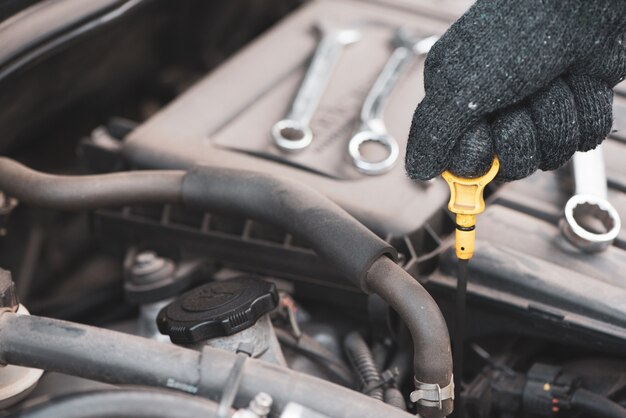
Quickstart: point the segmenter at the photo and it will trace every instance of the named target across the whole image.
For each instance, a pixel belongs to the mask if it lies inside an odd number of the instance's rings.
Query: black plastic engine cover
[[[418,35],[427,36],[443,33],[449,22],[391,6],[355,1],[323,1],[309,3],[288,17],[135,130],[124,143],[124,155],[138,168],[186,168],[195,162],[271,173],[302,181],[325,194],[382,237],[401,237],[417,230],[445,204],[448,192],[445,184],[437,182],[413,182],[406,177],[403,166],[403,157],[413,109],[423,96],[422,66],[424,57],[415,59],[406,77],[401,78],[389,97],[384,115],[387,128],[400,144],[400,157],[391,172],[377,176],[361,174],[353,165],[348,154],[348,142],[357,128],[361,106],[374,81],[393,51],[392,40],[396,29],[401,26]],[[275,146],[270,132],[274,123],[284,118],[300,84],[319,38],[315,25],[321,21],[331,21],[334,27],[358,27],[363,34],[360,41],[345,48],[311,123],[314,139],[309,147],[297,153],[284,153]]]
[[[478,216],[476,252],[469,264],[468,300],[471,306],[468,323],[474,336],[513,332],[534,335],[561,342],[580,344],[622,352],[626,344],[626,231],[623,227],[614,244],[603,252],[592,254],[585,253],[572,246],[562,235],[558,225],[566,201],[571,194],[572,184],[568,166],[558,172],[538,173],[525,180],[502,186],[493,198],[484,214]],[[609,199],[616,208],[622,219],[626,219],[626,184],[622,173],[626,171],[617,161],[626,158],[626,145],[615,139],[608,139],[604,144],[609,180]],[[456,260],[451,248],[444,254],[439,270],[429,277],[429,286],[433,292],[444,292],[449,302],[456,283]]]
[[[454,255],[444,250],[451,245],[453,224],[445,209],[449,192],[443,180],[417,184],[407,179],[401,162],[386,175],[368,177],[357,172],[347,158],[347,143],[356,126],[361,104],[370,86],[389,55],[393,27],[404,26],[422,35],[442,34],[454,16],[437,16],[403,2],[330,1],[313,2],[302,7],[138,128],[124,142],[124,155],[137,168],[185,168],[199,161],[206,164],[267,172],[299,180],[328,196],[398,249],[405,269],[425,282],[447,314],[456,282]],[[583,255],[562,240],[557,224],[572,189],[567,168],[559,173],[538,173],[525,180],[501,186],[491,198],[487,212],[478,218],[476,255],[470,263],[469,299],[471,335],[524,333],[576,344],[623,348],[626,341],[626,237],[624,229],[613,247],[598,255]],[[131,210],[100,213],[97,224],[102,232],[149,243],[163,242],[217,259],[234,268],[295,280],[307,286],[304,296],[311,295],[310,289],[324,285],[350,291],[345,281],[286,233],[249,220],[223,222],[222,214],[180,214],[176,208],[163,208],[149,215]],[[346,49],[311,124],[315,135],[313,146],[299,154],[284,154],[275,148],[270,133],[273,124],[284,117],[306,69],[307,63],[316,45],[315,22],[330,15],[337,25],[367,22],[362,41]],[[605,146],[611,201],[626,221],[626,86],[616,87],[614,131]],[[420,59],[409,76],[403,79],[391,95],[384,118],[391,134],[400,142],[402,156],[413,110],[423,94]],[[335,293],[322,292],[326,301]],[[347,299],[339,296],[336,303],[345,304]],[[443,252],[435,272],[437,256]]]

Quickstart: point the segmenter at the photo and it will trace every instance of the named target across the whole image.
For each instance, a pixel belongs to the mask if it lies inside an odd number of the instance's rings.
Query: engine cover
[[[454,258],[449,250],[454,226],[446,209],[448,188],[442,180],[420,183],[407,180],[401,161],[387,174],[376,176],[361,175],[352,165],[347,154],[347,143],[357,127],[360,108],[368,91],[391,52],[390,41],[395,27],[403,26],[423,36],[443,33],[455,16],[436,16],[424,9],[398,2],[314,1],[299,9],[131,133],[124,143],[125,158],[137,168],[183,168],[198,163],[266,172],[299,180],[322,192],[396,247],[407,270],[424,281],[446,311],[447,300],[451,302],[455,285]],[[557,227],[565,202],[572,191],[568,168],[556,173],[538,173],[523,181],[492,188],[488,211],[478,219],[476,257],[472,260],[469,292],[472,311],[482,321],[474,321],[476,335],[507,332],[503,324],[518,327],[520,332],[576,342],[588,341],[591,333],[596,343],[619,348],[626,342],[626,233],[623,229],[615,244],[602,254],[584,255],[563,242]],[[250,220],[224,220],[223,214],[181,214],[175,209],[167,208],[152,214],[130,210],[124,212],[101,211],[98,220],[99,230],[153,243],[169,231],[177,245],[190,248],[240,269],[338,287],[350,288],[293,237]],[[314,144],[299,154],[285,154],[275,147],[270,133],[273,124],[285,115],[303,77],[309,59],[316,46],[315,22],[329,18],[338,26],[361,26],[364,39],[346,49],[313,119]],[[626,126],[625,86],[618,86],[615,104],[616,130],[605,144],[610,199],[622,217],[626,216],[626,138],[619,128]],[[423,95],[421,72],[423,60],[416,60],[410,75],[401,80],[392,93],[385,112],[385,123],[404,153],[412,111]],[[500,319],[490,326],[494,314]]]

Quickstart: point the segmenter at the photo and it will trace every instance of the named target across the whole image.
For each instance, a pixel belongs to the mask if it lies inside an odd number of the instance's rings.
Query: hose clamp
[[[423,406],[428,407],[436,407],[441,411],[443,408],[443,401],[449,399],[454,400],[454,385],[453,376],[451,376],[450,383],[446,386],[442,388],[439,384],[432,384],[420,382],[417,378],[414,379],[416,390],[410,394],[410,400]]]

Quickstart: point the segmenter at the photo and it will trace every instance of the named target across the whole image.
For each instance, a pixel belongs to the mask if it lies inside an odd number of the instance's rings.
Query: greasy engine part
[[[264,174],[205,166],[196,166],[187,172],[175,171],[130,172],[89,176],[55,176],[38,173],[8,158],[0,158],[0,189],[26,203],[61,209],[85,209],[140,201],[142,197],[153,202],[160,199],[170,201],[178,199],[184,204],[199,208],[238,213],[279,226],[308,242],[319,255],[336,268],[339,273],[365,292],[377,293],[398,313],[410,331],[414,345],[415,401],[422,414],[427,417],[447,416],[452,410],[453,394],[447,389],[452,387],[452,363],[449,337],[445,321],[435,302],[424,288],[390,258],[396,255],[395,250],[331,201],[303,184]],[[150,177],[150,187],[144,192],[139,191]],[[112,187],[122,184],[124,189]]]

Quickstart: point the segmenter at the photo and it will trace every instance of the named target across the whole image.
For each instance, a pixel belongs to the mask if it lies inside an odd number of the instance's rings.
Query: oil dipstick
[[[448,207],[450,211],[456,214],[456,246],[455,244],[457,258],[461,260],[468,260],[472,258],[474,252],[476,216],[484,211],[485,207],[485,203],[483,197],[483,192],[486,185],[494,179],[499,169],[499,160],[495,156],[492,165],[488,172],[481,177],[473,178],[464,178],[456,176],[449,171],[445,171],[442,175],[450,187],[451,195]]]
[[[455,245],[456,255],[459,260],[457,276],[456,301],[455,335],[453,351],[455,398],[461,400],[461,396],[463,368],[463,351],[465,335],[467,278],[468,274],[468,262],[474,254],[476,216],[484,211],[485,205],[483,195],[484,189],[488,183],[494,179],[499,169],[499,159],[495,156],[492,165],[488,172],[479,178],[461,178],[446,170],[442,175],[450,187],[451,196],[448,206],[449,210],[456,214],[456,228]],[[463,412],[459,410],[456,416],[463,416]]]

